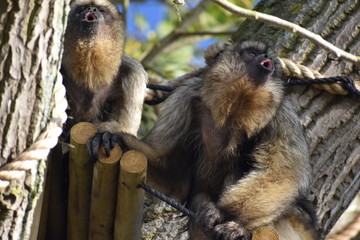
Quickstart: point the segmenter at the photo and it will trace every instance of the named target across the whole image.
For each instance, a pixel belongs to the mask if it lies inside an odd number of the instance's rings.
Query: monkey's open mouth
[[[267,59],[265,60],[264,60],[260,63],[263,67],[267,69],[272,70],[273,66],[272,62],[270,61],[272,60]]]
[[[89,12],[84,16],[84,20],[89,21],[93,21],[97,20],[97,18],[95,14],[91,12]]]

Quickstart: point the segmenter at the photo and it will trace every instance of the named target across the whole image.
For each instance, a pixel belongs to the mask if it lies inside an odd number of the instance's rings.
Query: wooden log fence
[[[141,229],[144,195],[144,191],[137,187],[139,183],[146,181],[147,159],[143,154],[132,150],[127,152],[123,155],[121,148],[117,145],[111,150],[109,158],[106,156],[103,148],[100,149],[99,156],[99,160],[94,164],[87,154],[86,147],[87,142],[96,134],[96,127],[89,123],[82,122],[73,126],[70,133],[70,145],[71,143],[69,162],[69,192],[68,205],[67,240],[89,239],[94,240],[137,240],[141,238]]]

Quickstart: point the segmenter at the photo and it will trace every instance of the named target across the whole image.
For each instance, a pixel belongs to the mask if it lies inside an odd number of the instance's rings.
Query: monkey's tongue
[[[88,12],[84,17],[84,20],[91,21],[93,21],[97,19],[97,17],[92,12]]]
[[[272,69],[273,67],[273,66],[272,62],[268,59],[264,60],[261,62],[261,64],[262,66],[268,69]]]

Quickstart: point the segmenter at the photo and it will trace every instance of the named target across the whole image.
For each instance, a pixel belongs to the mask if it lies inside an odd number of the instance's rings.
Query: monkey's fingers
[[[98,157],[100,145],[102,144],[102,133],[97,133],[87,144],[87,149],[90,157],[94,162],[98,161]]]
[[[118,139],[116,135],[115,134],[111,134],[110,141],[110,147],[112,150],[115,146],[115,145],[118,141]]]
[[[242,227],[239,223],[233,221],[229,221],[222,224],[220,224],[216,225],[213,229],[214,239],[217,240],[250,240],[250,236],[249,232]]]
[[[114,149],[115,143],[112,139],[113,139],[113,135],[109,132],[108,133],[107,131],[102,134],[102,143],[104,147],[106,156],[108,157],[110,156],[110,152],[113,147]]]

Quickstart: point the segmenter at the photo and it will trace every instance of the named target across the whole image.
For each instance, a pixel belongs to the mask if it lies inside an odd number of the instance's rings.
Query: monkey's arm
[[[229,186],[222,194],[217,205],[237,220],[249,230],[253,230],[258,227],[269,223],[275,220],[292,204],[299,195],[305,193],[309,183],[311,172],[309,165],[309,156],[306,142],[296,116],[287,103],[284,103],[278,114],[265,131],[262,141],[257,145],[252,157],[255,162],[255,169],[235,184]]]
[[[136,137],[130,134],[122,133],[115,134],[122,144],[131,149],[143,152],[148,159],[149,163],[149,183],[165,193],[171,195],[175,195],[182,199],[187,189],[188,182],[191,178],[186,179],[186,174],[189,174],[191,167],[186,165],[188,151],[183,148],[185,141],[191,141],[189,134],[191,127],[193,115],[193,103],[194,99],[199,97],[199,91],[195,88],[199,88],[200,79],[195,78],[184,86],[177,88],[164,103],[158,122],[154,126],[150,133],[142,140],[137,139]],[[98,148],[98,142],[102,142],[102,135],[92,140],[89,144]],[[91,150],[91,146],[89,151],[96,155],[97,150]],[[180,177],[185,178],[181,181]]]
[[[105,122],[96,123],[98,127],[103,130],[113,132],[125,132],[136,136],[140,125],[143,105],[146,89],[146,85],[148,78],[147,73],[139,62],[128,55],[124,54],[122,60],[120,71],[113,86],[116,88],[113,94],[117,96],[116,100],[112,103],[114,104],[112,113],[109,120]]]
[[[167,99],[164,103],[158,120],[148,135],[141,141],[130,135],[122,134],[122,139],[125,145],[131,149],[141,151],[154,163],[161,161],[160,158],[165,156],[174,151],[178,144],[184,141],[189,134],[193,116],[193,100],[199,96],[198,91],[193,90],[199,86],[200,79],[194,78],[187,85],[177,88]]]

